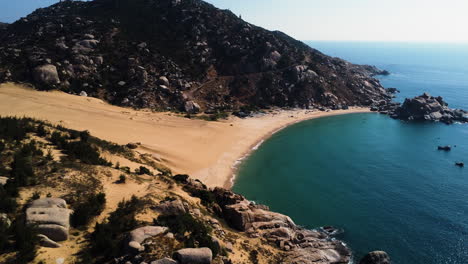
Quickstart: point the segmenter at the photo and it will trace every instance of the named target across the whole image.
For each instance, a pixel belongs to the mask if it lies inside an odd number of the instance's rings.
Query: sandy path
[[[232,117],[228,120],[217,122],[212,122],[186,119],[170,113],[154,113],[150,111],[139,111],[110,105],[96,98],[81,97],[59,92],[42,92],[36,91],[11,84],[1,84],[0,89],[0,115],[28,116],[48,120],[54,123],[60,123],[67,127],[79,130],[88,130],[95,136],[121,144],[132,142],[142,142],[140,151],[153,153],[161,157],[172,170],[177,173],[186,173],[201,180],[209,186],[220,186],[229,187],[232,174],[232,166],[238,159],[246,154],[259,142],[281,128],[296,122],[303,120],[326,116],[370,111],[368,109],[360,108],[327,112],[315,112],[304,110],[276,111],[272,113],[253,118],[243,119]]]

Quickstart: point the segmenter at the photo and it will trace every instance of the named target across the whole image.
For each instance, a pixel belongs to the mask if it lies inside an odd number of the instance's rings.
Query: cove
[[[468,125],[457,125],[449,126],[435,123],[409,123],[395,120],[383,115],[369,113],[327,117],[302,122],[283,129],[267,140],[242,163],[238,169],[234,190],[259,203],[269,205],[271,209],[291,216],[297,224],[312,228],[328,225],[343,228],[345,232],[338,237],[353,249],[356,260],[371,250],[383,250],[389,253],[394,263],[400,264],[413,263],[451,263],[455,264],[468,263],[468,169],[454,166],[455,161],[468,161]],[[456,145],[451,152],[437,151],[437,145]]]

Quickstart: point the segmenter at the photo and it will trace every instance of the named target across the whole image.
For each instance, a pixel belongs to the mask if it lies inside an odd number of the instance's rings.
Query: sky
[[[449,42],[468,43],[468,0],[206,0],[219,8],[228,9],[241,16],[246,21],[270,30],[280,30],[300,40],[365,41],[437,42]],[[57,2],[57,0],[0,0],[0,21],[12,22],[38,8]]]

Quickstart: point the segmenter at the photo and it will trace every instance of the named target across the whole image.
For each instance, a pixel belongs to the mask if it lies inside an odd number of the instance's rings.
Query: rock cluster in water
[[[227,10],[221,10],[201,0],[186,1],[166,0],[151,1],[135,0],[96,0],[87,2],[75,1],[64,1],[47,8],[40,9],[12,24],[0,26],[0,81],[31,82],[37,89],[59,89],[71,93],[98,97],[118,105],[166,110],[175,109],[192,113],[230,109],[234,110],[243,105],[261,107],[326,107],[337,109],[352,105],[366,105],[373,100],[388,100],[389,94],[372,75],[389,74],[372,66],[352,64],[343,60],[327,56],[280,32],[266,30],[248,23]]]
[[[363,258],[359,263],[360,264],[391,264],[390,258],[386,252],[382,251],[374,251],[369,253],[365,256]]]
[[[447,103],[440,96],[434,97],[425,92],[424,94],[410,99],[406,99],[403,104],[392,102],[382,101],[378,104],[372,107],[372,111],[378,111],[381,113],[390,115],[392,118],[409,121],[425,121],[442,122],[447,124],[451,124],[455,122],[468,122],[468,112],[460,109],[453,109],[449,108]]]

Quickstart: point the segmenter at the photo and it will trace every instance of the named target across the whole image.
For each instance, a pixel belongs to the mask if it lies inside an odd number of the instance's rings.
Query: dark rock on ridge
[[[308,108],[325,106],[334,110],[349,105],[370,105],[372,101],[390,100],[390,95],[373,76],[388,73],[370,65],[355,65],[340,59],[330,57],[278,31],[269,31],[246,22],[227,10],[221,10],[200,0],[97,0],[89,2],[66,1],[38,10],[0,31],[0,81],[30,82],[40,89],[61,89],[67,92],[78,94],[83,91],[90,95],[118,105],[166,110],[176,109],[189,112],[224,110],[236,110],[241,106],[256,106],[262,108],[271,106]],[[58,75],[46,82],[41,78],[35,78],[34,69],[45,65],[54,65]]]
[[[389,257],[387,253],[383,251],[374,251],[369,253],[358,263],[361,264],[390,264],[391,262]]]
[[[8,26],[8,24],[6,23],[0,22],[0,30],[3,30],[7,28]]]

